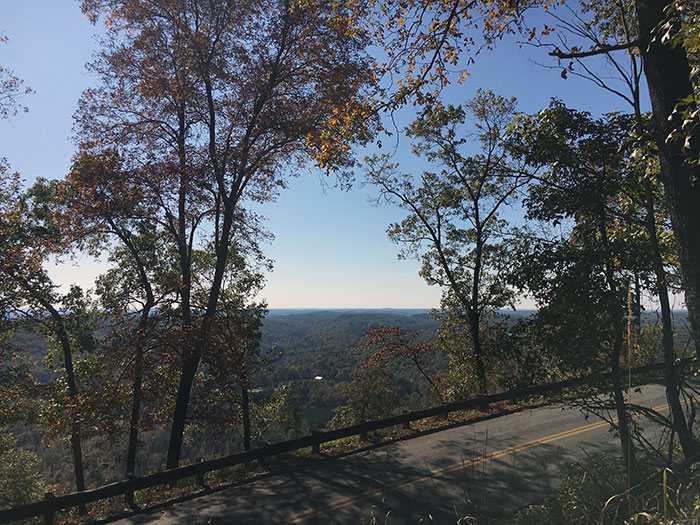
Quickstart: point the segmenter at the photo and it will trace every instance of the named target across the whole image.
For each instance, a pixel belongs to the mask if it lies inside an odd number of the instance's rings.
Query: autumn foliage
[[[434,344],[422,341],[418,332],[411,332],[399,327],[386,327],[382,326],[365,331],[366,336],[364,344],[357,350],[370,353],[369,359],[365,367],[382,367],[391,362],[403,359],[408,359],[413,363],[424,378],[428,381],[437,397],[442,401],[442,395],[436,382],[429,372],[431,364],[430,358],[434,356],[436,349]]]

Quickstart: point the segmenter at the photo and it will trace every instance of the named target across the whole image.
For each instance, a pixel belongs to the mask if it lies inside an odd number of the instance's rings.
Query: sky
[[[398,247],[385,236],[388,225],[404,218],[399,209],[371,205],[372,188],[362,184],[361,172],[350,192],[323,185],[324,174],[304,168],[289,184],[276,201],[255,209],[267,218],[265,225],[275,238],[265,249],[266,255],[275,262],[262,295],[271,308],[433,308],[439,306],[440,290],[425,284],[418,274],[419,261],[397,259]],[[73,114],[82,91],[97,82],[84,67],[98,47],[96,39],[102,28],[91,24],[81,12],[78,0],[0,0],[0,34],[9,37],[9,43],[0,46],[0,63],[25,81],[35,92],[21,100],[30,110],[0,123],[0,157],[6,157],[11,165],[29,184],[38,177],[59,178],[67,173],[75,147],[70,139]],[[481,88],[508,97],[517,96],[519,111],[536,112],[547,106],[551,97],[562,98],[569,106],[598,115],[613,110],[628,111],[624,101],[577,77],[561,78],[560,71],[540,67],[535,62],[554,64],[544,50],[520,45],[511,37],[497,46],[495,50],[478,56],[463,84],[450,86],[443,94],[445,101],[455,104],[466,102]],[[75,283],[90,289],[94,277],[106,268],[105,263],[77,253],[75,259],[51,268],[51,275],[63,286]],[[411,156],[407,141],[400,139],[395,158],[406,169],[420,170],[429,168],[425,161]],[[414,117],[410,107],[396,116],[399,127],[407,125]],[[522,297],[518,308],[533,308],[532,302]],[[387,151],[395,138],[383,140]],[[359,155],[376,152],[370,147]]]

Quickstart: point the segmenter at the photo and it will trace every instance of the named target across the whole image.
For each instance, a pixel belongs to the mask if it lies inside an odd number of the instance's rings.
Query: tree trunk
[[[180,457],[187,412],[191,390],[199,361],[198,355],[196,359],[191,358],[184,362],[180,378],[173,416],[166,467],[168,469],[175,468],[179,466]]]
[[[623,455],[623,460],[628,470],[628,476],[631,484],[635,468],[635,458],[634,449],[631,437],[628,414],[625,405],[625,400],[623,391],[622,380],[620,376],[620,360],[622,351],[623,343],[622,320],[619,312],[616,312],[614,323],[614,339],[613,350],[611,358],[611,368],[613,379],[613,392],[618,420],[618,426],[620,439]]]
[[[660,35],[647,44],[640,46],[652,107],[655,124],[657,128],[661,175],[669,208],[682,272],[683,284],[690,322],[695,336],[696,351],[699,345],[700,323],[700,169],[685,163],[686,157],[679,141],[665,142],[668,135],[678,124],[676,119],[668,120],[679,100],[694,94],[689,77],[691,72],[685,50],[681,47],[674,48],[662,44]],[[664,10],[672,0],[635,0],[640,35],[652,35],[656,27],[665,20]],[[700,139],[700,128],[695,128],[693,141],[696,145]]]
[[[679,383],[674,364],[675,358],[673,334],[671,310],[666,282],[666,274],[658,242],[658,236],[656,226],[654,198],[651,182],[645,180],[646,192],[645,203],[647,214],[645,223],[649,237],[657,284],[657,292],[660,302],[662,318],[662,344],[664,355],[664,371],[667,401],[669,405],[673,424],[673,429],[678,435],[683,453],[686,458],[694,457],[698,451],[698,446],[687,423],[685,415],[680,402],[680,393]]]
[[[608,219],[604,202],[598,201],[598,222],[599,232],[605,253],[603,268],[609,296],[610,313],[613,332],[613,345],[611,357],[611,368],[613,384],[613,393],[618,422],[618,427],[624,462],[628,470],[628,481],[631,487],[633,474],[635,470],[635,457],[630,428],[630,423],[626,406],[620,374],[620,360],[622,356],[623,340],[623,323],[624,315],[618,303],[619,290],[615,277],[615,266],[607,231]],[[604,194],[599,191],[598,195]]]
[[[130,475],[136,475],[136,457],[138,446],[143,378],[143,363],[146,341],[146,334],[149,323],[150,312],[155,304],[155,297],[143,262],[136,247],[128,234],[122,232],[114,225],[115,230],[130,252],[137,266],[140,280],[146,295],[146,301],[140,315],[136,336],[136,348],[135,371],[133,386],[132,408],[127,452],[126,471],[127,479]]]
[[[632,305],[633,311],[633,316],[632,321],[637,333],[638,333],[641,328],[641,315],[642,311],[641,298],[641,285],[639,272],[635,272],[634,277],[634,283],[635,281],[634,289],[634,293]]]
[[[143,345],[139,343],[137,347],[135,365],[135,374],[133,386],[133,394],[129,436],[126,466],[126,475],[135,474],[136,455],[138,446],[138,435],[140,420],[140,413],[143,369]]]
[[[182,333],[184,340],[181,373],[172,420],[166,465],[168,469],[179,467],[181,451],[189,401],[192,387],[201,355],[201,349],[194,339],[193,332],[191,304],[192,281],[191,254],[191,247],[188,241],[187,230],[187,198],[189,190],[187,152],[185,147],[187,130],[185,118],[185,104],[178,107],[178,142],[177,147],[180,172],[180,183],[178,201],[177,231],[173,232],[176,240],[182,281],[181,290],[181,305]],[[201,339],[201,333],[198,333],[197,339]]]
[[[197,332],[197,337],[193,344],[188,332],[186,331],[187,342],[173,416],[166,468],[176,468],[179,464],[190,396],[196,373],[202,354],[208,343],[209,332],[211,323],[216,313],[230,246],[235,204],[235,200],[227,199],[224,204],[225,208],[221,237],[216,254],[215,270],[208,296],[206,309],[201,319],[201,323]],[[185,283],[183,287],[183,324],[186,330],[191,326],[191,319],[189,302],[191,290],[191,267],[181,263]],[[188,302],[186,312],[184,302],[186,297]]]
[[[58,311],[47,301],[40,299],[40,301],[48,311],[54,324],[54,330],[59,340],[63,351],[64,365],[70,398],[75,403],[78,398],[78,390],[72,360],[72,350],[69,338],[64,326],[63,319]],[[71,446],[73,458],[75,479],[77,491],[84,491],[86,488],[84,477],[84,469],[82,457],[80,430],[80,425],[79,418],[73,413],[71,427]]]
[[[71,436],[70,440],[72,453],[74,462],[74,473],[76,481],[76,485],[77,491],[84,491],[86,488],[84,477],[84,468],[82,458],[80,430],[80,422],[74,421],[71,425]]]
[[[243,440],[244,450],[250,450],[251,446],[251,426],[250,419],[249,396],[247,382],[241,385],[242,401],[243,431]]]
[[[470,312],[469,315],[469,320],[472,343],[472,354],[479,384],[479,395],[488,395],[485,368],[483,360],[483,351],[480,338],[480,330],[478,314]]]

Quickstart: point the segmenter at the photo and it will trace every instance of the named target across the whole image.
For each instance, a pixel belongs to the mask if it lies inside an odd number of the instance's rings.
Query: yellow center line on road
[[[314,515],[346,507],[361,500],[378,496],[389,491],[407,487],[460,469],[470,467],[535,447],[608,426],[609,421],[599,421],[555,434],[533,440],[513,446],[488,454],[483,455],[468,461],[463,461],[434,469],[423,475],[385,487],[364,492],[358,495],[343,498],[321,507],[311,509],[292,515],[290,523],[298,523]],[[651,408],[655,411],[667,410],[668,404]],[[616,422],[618,418],[613,418],[612,423]]]

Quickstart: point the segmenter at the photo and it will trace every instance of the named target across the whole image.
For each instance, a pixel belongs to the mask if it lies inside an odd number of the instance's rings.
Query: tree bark
[[[638,334],[641,327],[641,311],[642,313],[641,296],[642,292],[639,272],[635,272],[634,277],[634,293],[632,305],[633,310],[632,319],[633,324]]]
[[[488,393],[485,368],[483,360],[483,350],[481,341],[480,326],[480,297],[481,271],[483,251],[485,242],[483,232],[483,223],[481,222],[478,204],[478,200],[475,198],[473,202],[475,215],[474,220],[476,224],[475,261],[473,273],[471,296],[471,300],[469,306],[469,317],[473,346],[473,354],[480,388],[479,395],[487,395]]]
[[[178,110],[178,139],[177,148],[180,173],[180,185],[179,189],[177,227],[172,233],[176,239],[182,283],[180,292],[181,300],[182,335],[184,339],[181,372],[172,420],[170,437],[166,463],[166,469],[175,468],[179,466],[183,437],[191,389],[199,362],[199,356],[192,335],[191,290],[191,248],[187,241],[186,224],[186,211],[188,186],[187,165],[185,142],[186,132],[185,107],[183,104]]]
[[[179,464],[189,402],[191,391],[202,354],[208,343],[209,332],[212,320],[216,313],[228,257],[231,241],[235,208],[239,196],[235,192],[223,201],[224,209],[221,237],[216,252],[215,270],[208,296],[206,308],[197,331],[197,336],[195,340],[189,336],[189,330],[186,331],[186,346],[183,358],[183,363],[173,416],[166,468],[176,468]],[[188,253],[188,265],[182,264],[184,286],[183,291],[183,324],[186,329],[191,326],[191,315],[189,302],[191,290],[191,267],[189,263],[190,258]],[[238,180],[245,180],[245,173],[239,169]],[[184,305],[185,291],[187,295],[187,312]]]
[[[178,468],[179,464],[187,413],[191,390],[199,361],[199,355],[196,359],[190,358],[184,364],[181,373],[173,416],[166,467],[167,469]]]
[[[679,101],[693,94],[687,55],[682,47],[673,47],[662,44],[660,35],[640,47],[658,138],[661,176],[671,216],[681,268],[687,308],[697,350],[700,331],[700,179],[700,169],[688,164],[681,144],[677,141],[665,142],[668,135],[677,125],[674,119],[668,120]],[[666,19],[664,9],[670,5],[671,0],[635,0],[640,35],[652,36],[656,27]],[[693,139],[696,145],[700,139],[700,129],[696,128]]]

